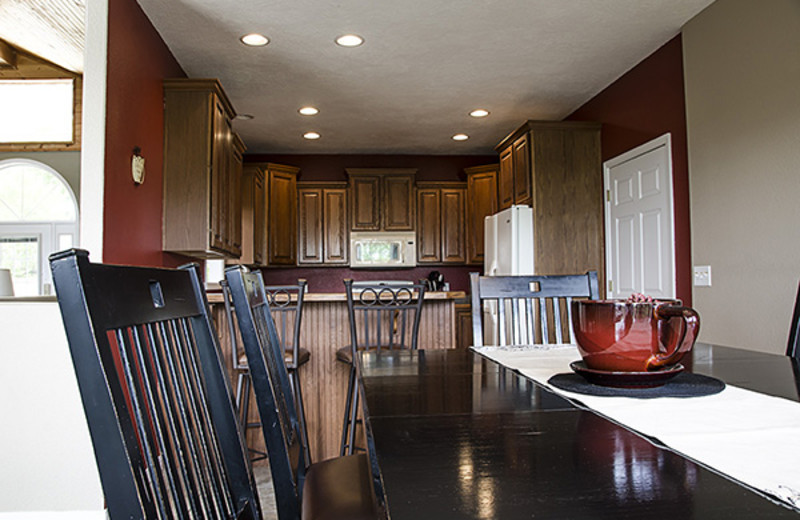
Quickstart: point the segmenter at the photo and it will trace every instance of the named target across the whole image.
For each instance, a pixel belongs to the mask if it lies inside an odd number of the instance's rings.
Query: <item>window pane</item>
[[[15,296],[34,296],[39,295],[39,255],[40,241],[38,236],[29,236],[27,237],[0,237],[0,267],[7,268],[11,270]]]
[[[6,166],[0,167],[0,222],[22,222],[73,221],[77,218],[73,200],[67,186],[52,172],[33,163],[15,162]]]
[[[62,80],[0,80],[0,114],[4,114],[0,121],[0,143],[50,142],[73,142],[73,79]]]

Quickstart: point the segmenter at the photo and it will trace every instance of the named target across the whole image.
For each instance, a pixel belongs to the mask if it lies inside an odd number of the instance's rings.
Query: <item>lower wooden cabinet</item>
[[[349,261],[349,231],[347,185],[343,183],[298,183],[298,222],[299,228],[298,263],[312,265],[346,265]]]
[[[466,186],[462,183],[419,182],[417,186],[417,263],[422,264],[462,264],[466,262],[466,235],[465,231],[466,211]]]
[[[473,343],[473,336],[471,310],[471,305],[468,303],[456,303],[455,306],[456,343],[457,348],[469,348]]]

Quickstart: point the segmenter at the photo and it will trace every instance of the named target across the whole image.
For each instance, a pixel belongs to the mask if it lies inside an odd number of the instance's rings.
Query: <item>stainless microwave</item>
[[[399,268],[416,266],[416,233],[412,232],[350,232],[350,268]]]

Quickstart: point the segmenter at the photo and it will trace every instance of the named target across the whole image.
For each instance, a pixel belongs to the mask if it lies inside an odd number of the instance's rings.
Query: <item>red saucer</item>
[[[604,386],[622,388],[645,388],[661,386],[685,370],[682,364],[673,365],[656,371],[646,372],[625,372],[607,371],[592,369],[588,368],[582,360],[571,362],[569,367],[575,372],[583,377],[588,381],[593,384]]]

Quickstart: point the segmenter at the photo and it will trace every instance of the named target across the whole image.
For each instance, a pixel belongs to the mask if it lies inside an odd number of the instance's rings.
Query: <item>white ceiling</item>
[[[491,153],[498,142],[527,119],[561,120],[679,32],[682,25],[713,1],[706,0],[137,0],[189,77],[219,77],[237,112],[256,116],[252,121],[235,121],[235,127],[248,146],[248,152],[468,154]],[[0,0],[0,8],[40,5],[39,16],[52,24],[64,18],[65,5],[83,6],[84,0]],[[240,35],[260,31],[272,40],[266,47],[250,48],[239,43]],[[350,31],[366,38],[363,46],[349,49],[334,45],[334,38]],[[6,37],[16,30],[9,17],[0,16],[0,35]],[[296,109],[309,103],[321,109],[317,117],[300,116]],[[467,113],[478,107],[490,110],[490,117],[473,119]],[[305,141],[301,134],[312,129],[323,136],[317,141]],[[471,138],[457,143],[450,136],[463,131]],[[32,51],[47,58],[52,50]]]

